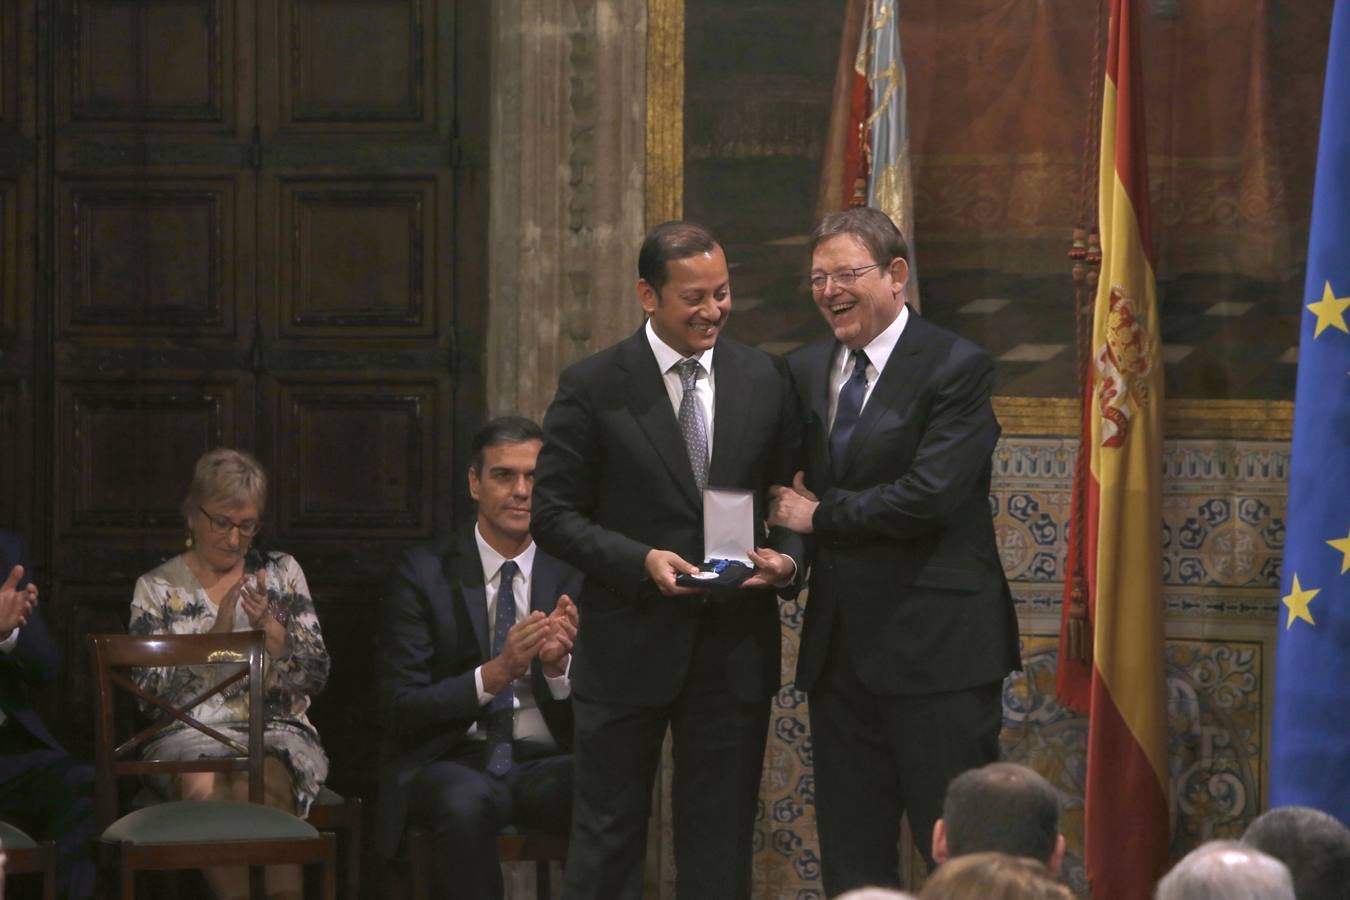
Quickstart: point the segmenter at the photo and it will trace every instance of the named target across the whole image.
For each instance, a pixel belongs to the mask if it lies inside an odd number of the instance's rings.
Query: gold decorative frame
[[[1292,436],[1293,404],[1287,401],[1178,399],[1165,401],[1163,420],[1163,436],[1168,439],[1287,440]],[[1079,433],[1079,404],[1076,398],[1047,398],[1012,396],[995,396],[994,405],[1005,436],[1077,437]]]
[[[683,215],[683,127],[685,16],[684,0],[648,0],[645,213],[648,226]],[[1182,399],[1167,401],[1164,412],[1164,436],[1176,439],[1194,438],[1288,440],[1292,437],[1293,404],[1287,401]],[[1071,398],[1041,398],[997,395],[993,401],[1006,435],[1077,437],[1079,432],[1078,400]]]
[[[683,0],[648,0],[646,135],[645,218],[647,227],[682,216],[683,196],[683,143],[685,18]]]

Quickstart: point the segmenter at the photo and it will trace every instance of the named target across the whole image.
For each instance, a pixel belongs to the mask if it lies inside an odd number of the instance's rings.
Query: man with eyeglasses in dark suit
[[[814,553],[795,683],[809,698],[823,882],[829,896],[866,885],[899,886],[897,845],[903,812],[926,859],[947,784],[956,774],[998,759],[1002,679],[1019,664],[1017,623],[998,554],[989,505],[991,459],[1000,430],[990,403],[994,364],[983,349],[919,317],[902,299],[908,273],[906,242],[886,214],[873,208],[852,208],[825,216],[811,237],[810,292],[833,334],[788,355],[805,429],[806,468],[789,487],[774,487],[769,522],[809,536]]]

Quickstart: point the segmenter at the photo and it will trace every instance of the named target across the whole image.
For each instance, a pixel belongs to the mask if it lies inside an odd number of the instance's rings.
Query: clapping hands
[[[568,661],[577,632],[579,618],[576,606],[566,594],[559,598],[553,613],[547,614],[536,610],[513,625],[508,632],[506,642],[497,656],[485,663],[482,670],[483,689],[490,694],[499,693],[508,683],[526,675],[533,659],[539,656],[546,677],[557,677],[566,673]]]
[[[38,604],[38,588],[30,582],[24,589],[16,588],[24,573],[23,565],[15,565],[0,588],[0,638],[7,637],[13,629],[24,625],[33,608]]]
[[[548,633],[539,651],[539,655],[546,677],[556,678],[566,673],[569,659],[577,633],[579,621],[579,614],[576,606],[569,596],[564,594],[558,600],[554,610],[548,617]]]
[[[265,630],[269,621],[273,619],[269,606],[267,588],[267,570],[258,570],[255,581],[251,583],[247,576],[241,581],[238,596],[252,628]]]
[[[245,574],[228,590],[219,603],[215,622],[210,630],[214,632],[230,632],[234,630],[237,607],[242,607],[251,628],[261,630],[265,633],[266,650],[273,659],[281,658],[286,652],[287,635],[285,627],[271,614],[268,597],[266,569],[261,569],[253,576]]]

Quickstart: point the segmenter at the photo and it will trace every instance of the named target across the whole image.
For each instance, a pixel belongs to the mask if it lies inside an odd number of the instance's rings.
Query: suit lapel
[[[644,329],[640,329],[625,345],[620,357],[624,381],[627,385],[629,409],[671,474],[681,493],[696,508],[702,507],[681,433],[656,361],[646,337]]]
[[[453,592],[459,593],[465,605],[483,660],[489,659],[489,646],[487,632],[487,615],[485,586],[483,581],[482,564],[473,532],[471,527],[465,530],[447,566],[447,575]]]
[[[925,343],[922,332],[928,327],[911,308],[909,319],[878,381],[865,405],[846,449],[843,464],[840,468],[841,478],[845,477],[868,440],[868,436],[886,412],[906,408],[904,400],[920,382],[925,372],[924,357]]]
[[[714,412],[713,446],[708,475],[709,487],[736,484],[736,452],[742,445],[740,438],[748,421],[752,391],[746,381],[746,362],[740,351],[740,347],[728,341],[721,341],[714,352],[715,393]]]

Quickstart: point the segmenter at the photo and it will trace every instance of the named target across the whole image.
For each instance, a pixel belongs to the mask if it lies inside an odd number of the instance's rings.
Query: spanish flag
[[[1136,12],[1134,0],[1111,0],[1100,150],[1099,202],[1102,266],[1094,307],[1091,352],[1080,453],[1087,454],[1081,527],[1074,528],[1083,552],[1070,552],[1071,570],[1079,559],[1084,577],[1092,648],[1087,663],[1069,660],[1062,635],[1057,687],[1062,701],[1089,714],[1085,808],[1085,857],[1093,898],[1147,898],[1165,866],[1168,852],[1167,745],[1161,587],[1161,421],[1163,385],[1145,153],[1142,84],[1138,55]]]

